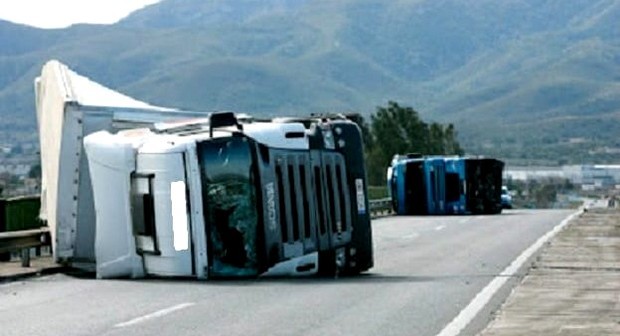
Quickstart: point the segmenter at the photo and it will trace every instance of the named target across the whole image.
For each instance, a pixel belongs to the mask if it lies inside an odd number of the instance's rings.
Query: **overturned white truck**
[[[261,121],[230,113],[204,113],[155,107],[120,94],[76,74],[57,61],[49,61],[36,81],[37,113],[40,134],[43,183],[41,216],[48,221],[53,237],[53,250],[56,261],[76,267],[95,270],[98,278],[118,277],[175,276],[206,278],[312,274],[359,273],[373,267],[372,240],[361,135],[358,126],[342,116],[321,116],[305,118],[282,118]]]

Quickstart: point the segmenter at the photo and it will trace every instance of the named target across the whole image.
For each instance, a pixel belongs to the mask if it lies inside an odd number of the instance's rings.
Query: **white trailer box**
[[[124,129],[152,125],[158,122],[205,116],[205,113],[177,110],[153,106],[118,93],[75,73],[62,63],[54,60],[45,63],[40,76],[35,81],[36,104],[40,141],[42,168],[41,210],[40,215],[42,219],[47,220],[52,236],[53,251],[56,261],[85,269],[93,269],[95,260],[95,214],[92,190],[87,160],[83,148],[83,139],[86,135],[103,130],[113,132]]]

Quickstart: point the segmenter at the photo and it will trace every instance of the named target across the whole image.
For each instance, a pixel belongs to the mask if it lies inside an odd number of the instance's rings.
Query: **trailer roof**
[[[67,102],[75,103],[82,106],[120,107],[140,109],[173,110],[175,109],[160,107],[148,104],[130,97],[108,88],[82,75],[76,73],[60,62],[56,60],[49,60],[43,67],[41,74],[37,79],[38,82],[45,81],[57,81],[57,88],[61,90],[60,95]]]

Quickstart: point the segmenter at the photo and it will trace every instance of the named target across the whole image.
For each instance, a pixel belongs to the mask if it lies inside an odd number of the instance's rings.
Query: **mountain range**
[[[43,30],[0,20],[0,143],[36,141],[33,81],[45,61],[57,58],[79,73],[116,90],[152,104],[196,110],[231,110],[264,116],[353,111],[368,115],[391,100],[414,107],[425,120],[455,124],[461,143],[468,153],[494,156],[518,163],[583,163],[620,161],[620,16],[620,0],[391,0],[165,0],[135,12],[114,25],[75,25],[65,29]]]

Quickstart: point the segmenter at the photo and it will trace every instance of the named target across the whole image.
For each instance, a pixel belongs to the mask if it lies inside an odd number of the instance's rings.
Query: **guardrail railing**
[[[388,215],[392,213],[392,207],[391,198],[387,197],[389,198],[385,198],[373,200],[369,200],[369,204],[371,216],[377,217],[376,216]]]
[[[39,229],[5,232],[0,232],[0,253],[5,253],[10,252],[21,251],[21,259],[23,267],[30,267],[30,249],[50,245],[50,241],[51,243],[49,228],[44,227]]]
[[[21,259],[23,267],[30,267],[30,248],[49,246],[51,241],[49,228],[43,227],[39,229],[5,232],[0,232],[0,254],[10,252],[21,251]],[[392,214],[391,198],[381,198],[383,199],[369,200],[370,215],[374,217]]]

